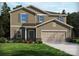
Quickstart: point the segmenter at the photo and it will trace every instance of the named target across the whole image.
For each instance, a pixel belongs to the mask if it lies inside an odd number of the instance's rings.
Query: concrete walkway
[[[60,43],[62,44],[56,43],[44,43],[50,46],[60,50],[70,54],[72,55],[79,56],[79,45],[78,44],[68,43]]]

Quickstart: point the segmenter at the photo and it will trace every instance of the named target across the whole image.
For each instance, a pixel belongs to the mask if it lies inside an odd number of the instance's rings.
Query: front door
[[[36,30],[34,29],[30,28],[28,29],[27,30],[27,40],[35,41],[36,37]]]

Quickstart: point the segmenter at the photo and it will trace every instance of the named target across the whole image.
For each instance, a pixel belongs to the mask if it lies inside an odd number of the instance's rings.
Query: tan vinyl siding
[[[40,37],[41,39],[41,30],[67,30],[66,35],[66,37],[70,37],[70,35],[71,33],[69,28],[65,27],[65,26],[58,23],[56,23],[56,27],[51,26],[53,25],[53,22],[49,22],[51,23],[48,23],[36,28],[37,32],[37,36],[35,37],[39,38]]]
[[[17,33],[20,29],[20,27],[10,27],[10,38],[16,38]]]
[[[59,16],[47,16],[49,15],[45,16],[45,21],[46,21],[57,18],[57,20]],[[64,19],[64,23],[66,23],[66,17],[64,16],[63,15]]]
[[[20,21],[19,14],[21,13],[25,13],[29,15],[28,18],[28,22],[25,23],[36,23],[35,15],[30,13],[28,11],[20,10],[19,10],[17,11],[9,14],[11,15],[10,18],[10,24],[13,25],[22,25],[22,23]]]
[[[21,13],[25,13],[29,15],[28,20],[29,21],[25,23],[39,23],[37,17],[38,16],[30,13],[31,12],[25,11],[21,9],[21,10],[16,11],[12,13],[10,13],[10,24],[13,25],[22,25],[22,22],[21,24],[19,14]],[[45,17],[44,21],[46,21],[59,17],[57,16],[51,16],[45,15],[44,19]],[[65,23],[66,21],[66,16],[65,18]],[[39,14],[39,13],[38,12],[38,14]]]

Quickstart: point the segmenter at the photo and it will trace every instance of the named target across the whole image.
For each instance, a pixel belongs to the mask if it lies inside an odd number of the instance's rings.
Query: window
[[[58,19],[63,22],[64,22],[64,17],[63,16],[59,16]]]
[[[44,16],[39,15],[37,16],[39,23],[45,22],[44,21]]]
[[[22,13],[20,15],[20,19],[21,23],[26,23],[28,20],[28,14]]]

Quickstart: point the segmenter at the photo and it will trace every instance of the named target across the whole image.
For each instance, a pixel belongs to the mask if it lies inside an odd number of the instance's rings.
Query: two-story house
[[[64,42],[66,38],[71,38],[71,34],[72,30],[73,27],[67,24],[66,21],[67,21],[66,18],[67,15],[66,14],[56,13],[51,12],[42,10],[34,6],[31,5],[26,7],[21,7],[14,9],[11,11],[10,12],[10,38],[13,39],[19,39],[17,38],[24,40],[33,40],[31,41],[42,40],[44,42],[56,42],[56,41],[60,42]]]

